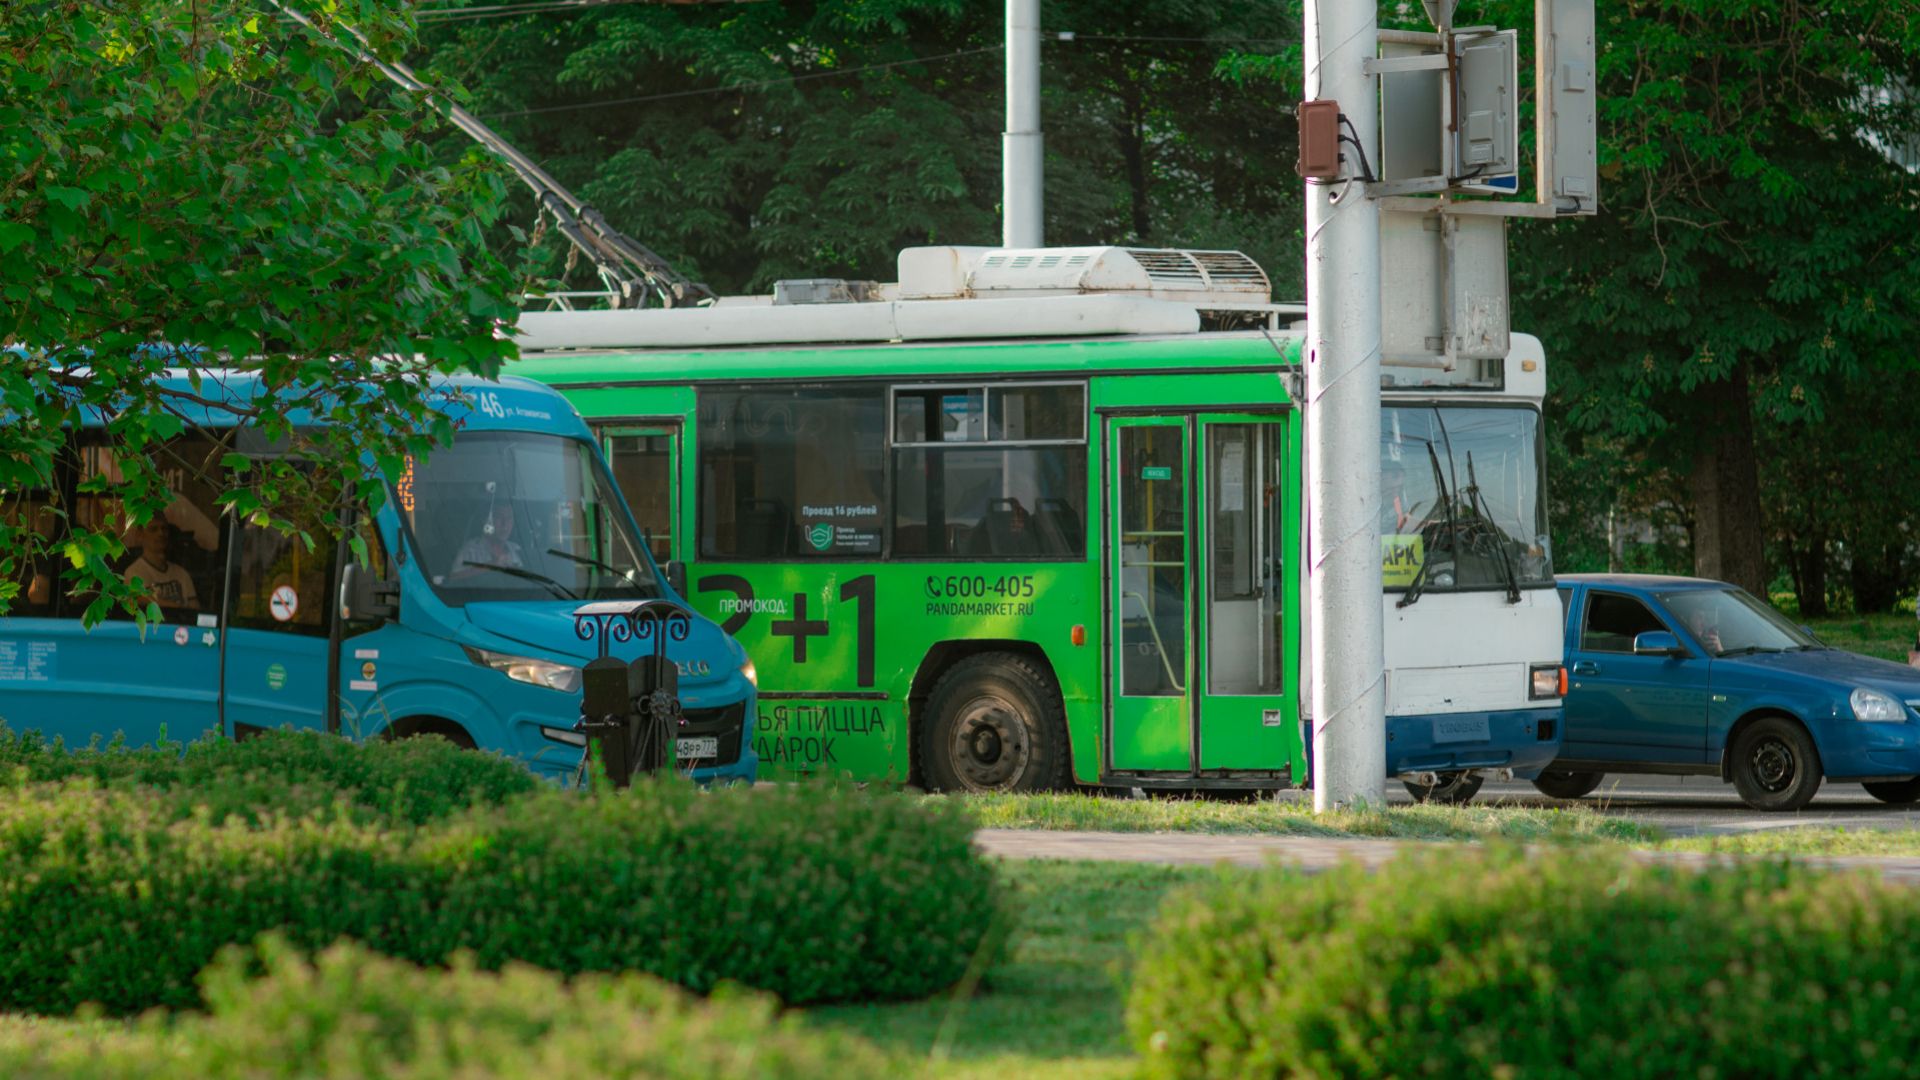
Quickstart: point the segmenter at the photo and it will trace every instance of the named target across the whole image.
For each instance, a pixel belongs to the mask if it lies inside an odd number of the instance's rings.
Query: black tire
[[[1868,794],[1880,801],[1891,804],[1910,804],[1920,799],[1920,775],[1906,780],[1896,781],[1866,782],[1862,785]]]
[[[1431,786],[1421,785],[1409,780],[1403,780],[1403,784],[1416,802],[1449,805],[1465,805],[1471,801],[1484,783],[1483,774],[1471,771],[1438,772],[1435,784]]]
[[[1730,772],[1738,794],[1750,808],[1778,812],[1797,811],[1811,802],[1822,781],[1822,765],[1810,736],[1798,722],[1778,715],[1762,718],[1740,733],[1731,750]]]
[[[1606,774],[1597,772],[1565,771],[1548,770],[1543,772],[1531,783],[1543,794],[1555,799],[1577,800],[1594,791],[1604,780]]]
[[[1027,659],[1011,653],[982,653],[961,660],[940,678],[929,698],[919,730],[921,761],[929,790],[949,792],[1031,792],[1059,789],[1069,781],[1068,746],[1063,706],[1056,681]]]
[[[452,722],[435,718],[403,721],[390,727],[383,733],[383,737],[389,740],[409,739],[427,736],[438,736],[447,740],[460,749],[467,750],[477,750],[477,744],[470,734],[461,726]]]

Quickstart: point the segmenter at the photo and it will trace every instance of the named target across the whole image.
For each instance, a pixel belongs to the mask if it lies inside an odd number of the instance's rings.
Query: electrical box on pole
[[[1518,170],[1518,53],[1517,32],[1512,30],[1481,33],[1456,33],[1452,40],[1456,122],[1451,133],[1453,145],[1451,180],[1478,181],[1515,174]]]
[[[1597,212],[1597,82],[1593,0],[1536,0],[1536,59],[1537,201],[1554,203],[1560,213],[1593,214]]]

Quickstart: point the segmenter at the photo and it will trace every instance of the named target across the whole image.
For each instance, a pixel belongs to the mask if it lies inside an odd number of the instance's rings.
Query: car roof
[[[1556,581],[1560,583],[1647,589],[1699,589],[1732,587],[1729,583],[1696,577],[1642,574],[1575,573],[1556,575]]]

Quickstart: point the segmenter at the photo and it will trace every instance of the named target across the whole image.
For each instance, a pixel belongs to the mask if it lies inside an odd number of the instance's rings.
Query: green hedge
[[[517,960],[563,973],[639,969],[701,991],[730,980],[778,994],[791,1003],[923,996],[955,982],[985,938],[1000,902],[990,869],[970,845],[970,822],[953,810],[827,787],[703,792],[680,780],[594,796],[548,790],[418,827],[386,827],[345,817],[180,818],[171,795],[150,789],[104,790],[28,785],[0,792],[0,970],[0,1009],[62,1014],[92,1001],[117,1014],[199,1002],[192,976],[223,948],[278,930],[299,948],[316,949],[348,936],[390,956],[435,964],[464,949],[489,969]]]
[[[1374,875],[1352,868],[1308,878],[1288,871],[1226,877],[1170,900],[1143,946],[1127,1006],[1130,1032],[1150,1076],[1470,1077],[1562,1078],[1911,1077],[1920,1071],[1920,893],[1857,875],[1826,875],[1780,863],[1696,870],[1638,865],[1623,855],[1587,851],[1542,855],[1450,851],[1404,856]]]
[[[572,1077],[735,1078],[882,1077],[887,1066],[877,1050],[850,1037],[802,1030],[792,1018],[777,1018],[775,1002],[755,994],[729,993],[702,1001],[647,976],[587,977],[568,983],[547,972],[517,966],[493,976],[459,960],[451,971],[426,970],[342,945],[309,960],[270,940],[253,957],[233,949],[203,975],[208,1016],[148,1016],[125,1030],[95,1028],[81,1035],[54,1024],[0,1035],[0,1075],[21,1080],[257,1080],[261,1078],[406,1076],[411,1080],[559,1080]]]
[[[0,781],[23,775],[28,782],[66,782],[88,779],[105,788],[148,786],[172,792],[175,813],[183,817],[201,807],[219,819],[234,813],[249,818],[276,810],[297,817],[318,811],[339,812],[366,820],[416,824],[442,817],[476,804],[496,805],[542,786],[521,763],[492,754],[466,751],[435,737],[357,744],[341,737],[312,732],[276,731],[238,742],[210,736],[188,745],[134,750],[116,743],[69,749],[30,733],[14,734],[0,724]]]

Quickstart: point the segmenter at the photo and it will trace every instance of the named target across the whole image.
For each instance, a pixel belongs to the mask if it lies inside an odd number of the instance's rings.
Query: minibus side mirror
[[[351,622],[380,621],[395,618],[398,614],[398,586],[376,576],[371,569],[356,562],[349,561],[343,570],[340,588],[339,608],[342,619]]]
[[[673,592],[684,598],[687,593],[687,568],[685,562],[680,560],[669,560],[665,565],[664,569],[667,581]]]

